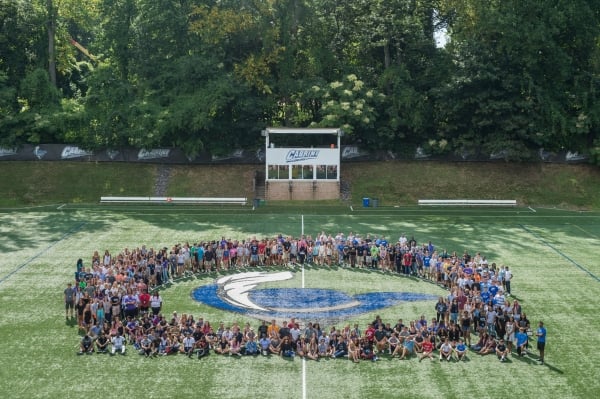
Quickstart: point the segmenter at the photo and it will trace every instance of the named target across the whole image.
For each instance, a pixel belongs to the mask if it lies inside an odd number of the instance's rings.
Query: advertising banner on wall
[[[266,155],[266,163],[269,165],[292,165],[338,165],[340,153],[339,149],[321,148],[268,148]]]
[[[402,160],[461,162],[505,162],[509,157],[508,151],[499,150],[491,154],[480,152],[466,151],[454,154],[431,154],[422,147],[416,148],[412,154],[400,154],[389,150],[367,151],[356,145],[343,145],[340,149],[322,148],[301,149],[285,148],[268,148],[266,152],[264,148],[254,149],[235,149],[224,155],[213,155],[205,152],[192,157],[188,156],[179,148],[152,148],[146,149],[124,148],[89,151],[76,146],[63,144],[42,144],[38,145],[24,145],[20,147],[0,147],[0,161],[70,161],[93,162],[126,162],[180,164],[260,164],[264,165],[266,160],[271,164],[317,165],[315,164],[330,165],[337,164],[339,159],[343,162],[352,162]],[[557,153],[540,148],[536,151],[532,151],[531,160],[552,163],[587,163],[591,160],[587,155],[574,151],[563,150]]]

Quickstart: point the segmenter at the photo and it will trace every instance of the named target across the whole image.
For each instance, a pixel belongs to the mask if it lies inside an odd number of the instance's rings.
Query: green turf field
[[[589,398],[600,393],[598,345],[600,341],[598,311],[600,288],[600,214],[549,209],[511,208],[485,209],[429,208],[399,208],[355,209],[336,207],[264,207],[254,211],[249,207],[188,207],[166,206],[130,207],[56,206],[0,211],[0,299],[2,306],[0,321],[0,392],[7,398],[121,397],[134,398],[198,397],[215,398],[494,398],[508,397]],[[212,354],[201,361],[183,356],[144,358],[131,351],[127,356],[76,356],[79,339],[76,325],[65,321],[62,299],[65,284],[72,279],[76,260],[82,257],[88,266],[94,250],[117,252],[126,247],[148,246],[161,247],[180,242],[215,239],[224,236],[242,239],[255,234],[261,237],[282,233],[297,236],[321,231],[385,235],[395,241],[401,232],[414,236],[421,243],[430,240],[438,247],[461,253],[464,249],[486,255],[490,261],[508,265],[514,270],[513,290],[533,324],[543,319],[549,332],[545,366],[538,365],[534,356],[499,363],[494,356],[480,357],[470,353],[468,362],[452,363],[396,359],[354,364],[346,360],[304,361],[300,359],[222,357]],[[266,285],[272,287],[336,289],[351,295],[377,291],[396,291],[446,295],[443,289],[421,280],[372,271],[308,268],[295,270],[293,279]],[[216,322],[250,321],[256,327],[259,320],[205,306],[191,299],[193,289],[215,282],[216,274],[183,279],[162,290],[165,314],[175,310]],[[362,329],[378,314],[393,324],[399,317],[409,321],[422,315],[434,316],[434,301],[404,303],[351,318],[348,323],[359,323]]]

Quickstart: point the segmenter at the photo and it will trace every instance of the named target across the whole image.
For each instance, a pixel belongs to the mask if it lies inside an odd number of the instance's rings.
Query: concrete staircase
[[[266,200],[265,172],[264,170],[256,170],[254,176],[254,198],[262,200]]]

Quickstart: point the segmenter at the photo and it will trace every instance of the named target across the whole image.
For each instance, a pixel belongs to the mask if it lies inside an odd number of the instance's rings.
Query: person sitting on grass
[[[316,335],[314,335],[310,338],[310,342],[307,345],[306,355],[307,359],[318,360],[319,354],[319,347]]]
[[[217,344],[214,349],[215,353],[223,355],[225,355],[229,353],[229,342],[226,337],[223,333],[220,340]]]
[[[350,341],[348,345],[348,358],[355,363],[358,363],[360,358],[360,348],[359,341],[357,337],[353,337]]]
[[[376,347],[378,353],[381,354],[385,353],[386,348],[388,347],[387,336],[383,323],[379,323],[378,327],[377,328],[374,333],[374,340]]]
[[[293,358],[295,355],[294,348],[293,350],[293,345],[289,336],[285,336],[282,341],[280,345],[280,347],[279,354],[283,357]]]
[[[482,334],[481,332],[479,339],[477,343],[471,346],[471,350],[478,352],[484,347],[485,347],[489,338],[487,332],[483,332]]]
[[[339,336],[332,355],[332,358],[342,358],[347,356],[348,352],[348,347],[344,336]]]
[[[414,353],[415,353],[415,341],[413,336],[409,336],[404,342],[402,346],[402,351],[399,359],[402,360],[408,357]]]
[[[195,340],[194,349],[192,350],[195,350],[198,358],[199,359],[209,354],[209,351],[210,347],[205,335],[203,335],[197,340]]]
[[[107,353],[108,351],[109,340],[103,331],[101,331],[96,341],[96,347],[97,353]]]
[[[255,339],[256,338],[253,335],[249,336],[248,340],[245,344],[245,348],[244,353],[246,355],[257,355],[258,353],[258,344]]]
[[[149,338],[147,334],[144,334],[142,339],[140,342],[140,355],[144,355],[148,358],[152,353],[152,339]]]
[[[397,332],[392,332],[392,333],[388,340],[389,350],[391,354],[396,353],[397,348],[400,344],[400,340],[398,336]]]
[[[422,352],[419,357],[419,361],[423,360],[423,358],[427,357],[431,359],[432,360],[434,360],[433,353],[435,347],[432,341],[428,339],[427,339],[423,341],[422,348]]]
[[[269,349],[269,353],[276,355],[280,355],[281,349],[281,344],[282,342],[277,333],[273,333],[270,339]]]
[[[446,338],[440,347],[439,352],[440,350],[439,360],[441,361],[445,359],[449,362],[450,362],[452,356],[453,350],[448,338]]]
[[[504,363],[508,354],[508,349],[504,341],[504,339],[500,339],[497,345],[495,350],[499,360]]]
[[[185,333],[185,337],[183,340],[183,351],[187,356],[191,358],[193,355],[195,347],[196,342],[194,337],[188,332]]]
[[[111,354],[113,355],[117,352],[118,352],[123,355],[125,354],[126,346],[125,348],[126,341],[125,337],[119,333],[117,333],[117,335],[112,338],[111,343],[112,343]]]
[[[318,352],[319,358],[323,358],[331,356],[330,347],[324,336],[319,339],[318,348]]]
[[[241,356],[242,352],[241,354],[242,349],[240,341],[234,336],[229,342],[229,353],[230,355],[234,355]]]
[[[269,354],[270,346],[270,340],[267,335],[266,333],[263,333],[259,341],[259,345],[260,347],[261,353],[265,356]]]
[[[94,351],[93,341],[90,335],[89,334],[85,334],[81,340],[80,343],[80,349],[78,353],[80,355],[85,354],[89,354],[91,355]]]
[[[496,344],[496,340],[491,336],[488,335],[488,336],[483,347],[477,353],[483,356],[491,353],[495,353]]]
[[[460,338],[454,349],[456,356],[457,361],[460,361],[465,359],[467,350],[467,346],[462,338]]]

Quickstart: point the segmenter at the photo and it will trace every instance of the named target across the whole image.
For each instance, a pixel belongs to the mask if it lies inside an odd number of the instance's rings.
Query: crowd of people
[[[505,361],[510,354],[525,355],[534,336],[537,340],[539,359],[543,364],[546,329],[540,321],[535,331],[517,299],[511,301],[512,272],[508,266],[498,266],[479,253],[472,256],[465,250],[462,255],[438,249],[431,242],[420,244],[402,234],[397,242],[390,243],[384,236],[377,237],[339,234],[333,236],[322,233],[315,236],[287,237],[280,235],[271,239],[250,238],[240,241],[225,239],[173,246],[156,250],[145,246],[131,250],[127,248],[115,255],[106,250],[102,256],[95,251],[89,268],[79,258],[74,280],[64,291],[66,317],[76,318],[83,335],[78,353],[126,353],[126,346],[145,356],[164,356],[178,353],[201,358],[212,352],[228,356],[263,355],[297,356],[315,360],[322,358],[347,358],[355,362],[363,360],[377,361],[382,355],[404,359],[411,357],[462,361],[468,352],[479,355],[495,354],[500,361]],[[193,273],[207,273],[246,268],[296,265],[330,267],[334,266],[377,269],[386,272],[413,275],[436,283],[448,290],[448,294],[439,298],[433,310],[435,317],[429,318],[422,315],[418,320],[385,322],[378,317],[363,329],[348,325],[339,330],[335,327],[321,328],[318,322],[309,322],[304,325],[292,320],[281,323],[263,321],[256,329],[249,325],[214,326],[208,321],[185,314],[167,317],[162,313],[163,301],[158,288],[171,280]]]

